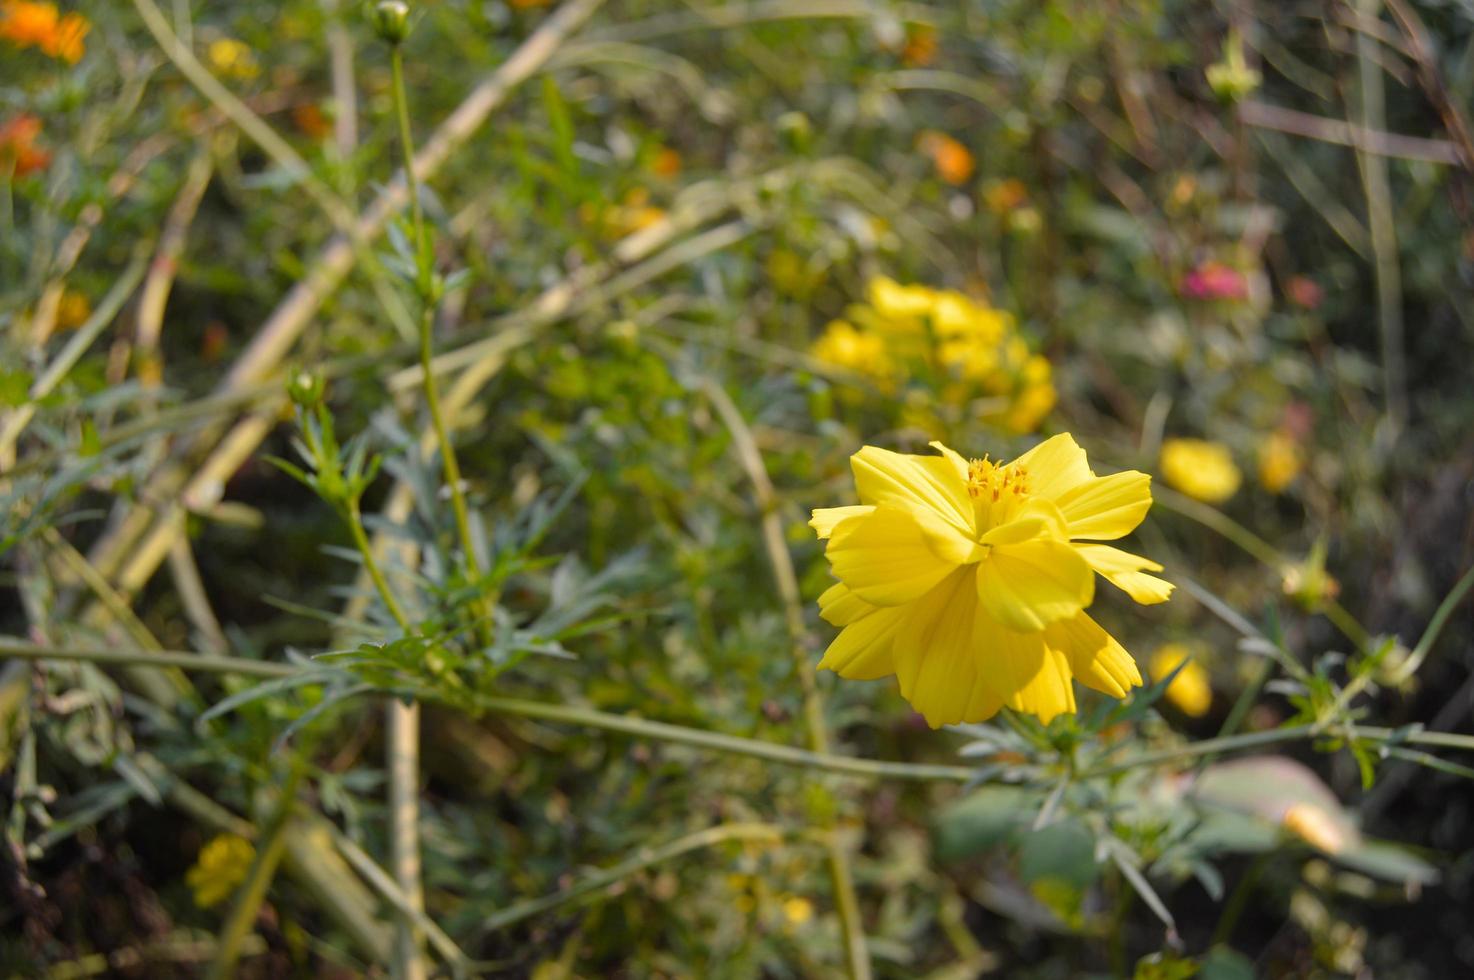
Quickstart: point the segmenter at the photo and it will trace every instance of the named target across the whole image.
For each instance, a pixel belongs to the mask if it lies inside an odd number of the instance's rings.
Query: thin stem
[[[349,503],[344,515],[357,549],[361,554],[365,570],[369,576],[392,618],[407,633],[412,630],[412,626],[390,587],[376,558],[363,526],[359,502],[353,498]]]
[[[210,673],[224,673],[271,679],[297,675],[301,669],[290,665],[231,657],[174,651],[130,650],[78,647],[56,648],[8,637],[0,637],[0,656],[35,661],[53,660],[92,663],[117,666],[173,667]]]
[[[1364,186],[1373,256],[1373,268],[1382,350],[1383,384],[1387,418],[1390,424],[1389,438],[1394,438],[1408,420],[1408,407],[1402,303],[1402,287],[1394,209],[1386,159],[1359,149],[1357,155]],[[1382,70],[1376,60],[1378,41],[1360,31],[1356,37],[1361,127],[1372,130],[1385,129],[1385,106]],[[1357,11],[1364,18],[1375,21],[1380,17],[1382,0],[1358,0]]]
[[[432,331],[436,302],[431,244],[420,197],[415,164],[400,46],[395,44],[391,49],[393,92],[408,194],[416,240],[417,266],[417,281],[422,307],[419,323],[419,354],[422,390],[440,451],[446,484],[450,492],[453,512],[469,575],[473,581],[481,578],[479,559],[472,534],[459,464],[444,418],[435,375],[432,369],[433,351]]]
[[[385,709],[385,754],[389,786],[388,799],[391,864],[395,879],[413,912],[424,913],[418,831],[418,794],[419,710],[417,702],[391,698]],[[364,566],[392,617],[405,633],[411,632],[412,626],[389,586],[365,532],[357,498],[351,498],[345,513],[355,545],[362,556]],[[423,980],[427,973],[421,952],[421,933],[412,914],[403,910],[398,917],[394,950],[395,976],[400,980]]]
[[[510,698],[490,697],[477,700],[476,705],[487,712],[525,717],[598,729],[659,741],[756,758],[777,763],[816,769],[853,777],[913,780],[966,782],[974,776],[974,770],[964,766],[899,763],[820,753],[785,745],[573,706]]]
[[[482,932],[498,930],[563,905],[575,902],[593,893],[610,887],[644,869],[696,850],[712,847],[730,841],[738,840],[780,843],[785,837],[784,829],[772,825],[756,823],[734,823],[709,828],[678,838],[658,848],[641,848],[634,856],[605,869],[591,873],[573,885],[551,894],[512,905],[494,913],[482,922]]]
[[[1399,681],[1412,676],[1426,659],[1447,621],[1474,584],[1474,567],[1470,567],[1463,575],[1438,606],[1418,642],[1397,674]]]
[[[1293,563],[1280,551],[1251,531],[1216,509],[1165,487],[1153,486],[1154,500],[1163,507],[1197,522],[1227,539],[1280,575]],[[1371,635],[1347,610],[1334,600],[1328,600],[1323,605],[1322,611],[1337,628],[1361,650],[1366,649]]]

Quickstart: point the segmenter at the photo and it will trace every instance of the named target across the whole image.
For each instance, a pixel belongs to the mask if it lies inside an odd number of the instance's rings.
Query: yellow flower
[[[74,13],[60,15],[55,4],[17,0],[5,0],[0,7],[0,35],[20,48],[35,46],[48,56],[76,64],[84,54],[84,38],[90,29],[90,23],[82,14]]]
[[[810,349],[814,357],[830,365],[862,374],[882,382],[891,379],[894,369],[882,338],[874,334],[860,331],[847,322],[837,320],[830,323],[824,332]]]
[[[243,81],[253,79],[259,75],[260,68],[251,49],[241,41],[229,38],[221,38],[212,42],[207,49],[207,56],[212,67],[221,75]]]
[[[1016,434],[1022,434],[1034,431],[1053,408],[1057,400],[1057,393],[1052,381],[1052,367],[1048,359],[1040,355],[1031,355],[1025,363],[1020,374],[1022,388],[1015,394],[1013,402],[997,421],[1007,430]]]
[[[813,918],[814,908],[811,900],[798,896],[789,896],[782,904],[783,914],[788,923],[795,926],[805,924]]]
[[[647,189],[635,188],[626,193],[621,203],[613,205],[602,211],[587,203],[580,207],[580,216],[586,221],[597,226],[598,230],[608,239],[620,239],[646,229],[662,221],[666,215],[665,209],[649,204],[650,196]]]
[[[1298,802],[1287,807],[1282,819],[1282,826],[1289,833],[1300,838],[1314,847],[1329,854],[1336,854],[1345,848],[1349,842],[1347,832],[1329,813],[1314,804]]]
[[[821,616],[842,629],[818,665],[855,680],[897,675],[903,697],[933,725],[985,720],[1005,706],[1047,719],[1076,708],[1071,678],[1119,698],[1141,679],[1132,657],[1083,610],[1093,602],[1096,572],[1143,604],[1166,601],[1173,586],[1145,572],[1162,570],[1158,563],[1097,542],[1122,538],[1138,525],[1151,505],[1150,476],[1133,471],[1098,478],[1089,468],[1086,454],[1067,433],[1049,439],[1009,464],[967,459],[934,441],[941,456],[905,455],[866,445],[850,459],[861,505],[814,510],[810,524],[827,543],[826,554],[838,582],[820,597]]]
[[[929,314],[935,305],[935,292],[929,288],[919,285],[903,285],[885,276],[876,276],[869,281],[867,290],[869,303],[882,318],[900,325],[908,325],[913,329],[921,327],[921,318]]]
[[[75,329],[85,323],[92,313],[90,303],[84,294],[67,288],[59,299],[55,316],[55,326],[58,331],[65,331]]]
[[[1298,443],[1286,432],[1279,430],[1268,435],[1260,444],[1258,450],[1258,475],[1261,485],[1271,493],[1280,494],[1297,478],[1303,466],[1303,455]]]
[[[202,908],[208,908],[229,897],[245,879],[255,858],[254,848],[250,842],[239,836],[227,833],[215,837],[202,848],[195,864],[186,874],[186,882],[193,891],[195,904]]]
[[[1227,447],[1219,443],[1196,439],[1177,438],[1165,440],[1161,449],[1160,466],[1164,479],[1174,488],[1198,500],[1214,504],[1221,503],[1232,497],[1239,487],[1242,477]]]
[[[1208,673],[1191,655],[1190,651],[1182,644],[1170,643],[1160,647],[1151,659],[1149,672],[1155,682],[1168,676],[1182,664],[1182,668],[1164,692],[1166,699],[1185,715],[1195,718],[1203,717],[1210,709],[1213,695]]]

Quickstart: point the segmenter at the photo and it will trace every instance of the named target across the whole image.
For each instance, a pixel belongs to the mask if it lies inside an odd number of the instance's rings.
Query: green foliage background
[[[0,429],[29,412],[0,468],[0,627],[15,643],[85,650],[187,650],[300,668],[282,680],[107,666],[94,658],[5,660],[0,670],[0,779],[8,798],[0,964],[15,975],[196,975],[227,945],[229,907],[197,908],[185,874],[218,832],[283,840],[284,864],[248,912],[240,970],[250,975],[387,974],[394,900],[356,860],[387,862],[382,703],[397,694],[424,700],[421,802],[425,911],[457,953],[431,942],[439,969],[497,976],[841,976],[843,925],[823,846],[833,840],[852,868],[875,976],[1454,976],[1470,969],[1470,613],[1458,606],[1474,543],[1469,104],[1474,11],[1462,3],[985,2],[587,3],[553,9],[492,1],[415,3],[404,54],[413,136],[425,148],[482,79],[535,58],[483,125],[459,133],[422,193],[444,287],[433,334],[487,577],[467,576],[436,462],[417,448],[427,424],[415,376],[415,229],[399,219],[343,254],[343,283],[319,280],[335,232],[385,194],[399,160],[387,50],[357,3],[176,3],[158,14],[207,67],[222,37],[248,45],[259,69],[219,80],[306,165],[282,155],[182,72],[132,4],[74,4],[93,25],[76,67],[0,42],[0,118],[39,116],[48,165],[0,181]],[[579,707],[798,748],[809,743],[792,645],[813,663],[832,634],[812,602],[830,581],[807,511],[852,501],[847,456],[866,443],[915,452],[937,438],[972,456],[1013,457],[1039,435],[1001,432],[921,383],[898,396],[810,355],[810,344],[879,275],[987,296],[1053,364],[1059,401],[1041,431],[1070,431],[1102,466],[1156,470],[1164,436],[1221,441],[1249,476],[1220,509],[1165,490],[1133,548],[1163,561],[1179,595],[1148,610],[1105,596],[1092,610],[1143,664],[1165,642],[1187,642],[1212,677],[1213,709],[1189,718],[1149,687],[1122,706],[1096,696],[1047,730],[1024,718],[931,733],[889,684],[817,679],[835,755],[977,768],[971,778],[864,778],[496,709],[495,698]],[[362,488],[364,522],[417,629],[403,638],[374,596],[338,508],[267,461],[311,469],[335,452],[297,454],[287,394],[301,379],[326,378],[323,414],[300,390],[298,418],[384,464]],[[1319,805],[1357,841],[1332,858],[1283,830],[1280,816],[1295,801]],[[1301,441],[1305,470],[1279,495],[1253,479],[1262,439],[1289,426]],[[804,600],[795,638],[759,525],[777,518]],[[65,286],[96,312],[77,332],[37,336],[48,292]],[[949,184],[921,148],[932,131],[961,141],[976,173]],[[278,357],[250,361],[291,296],[314,303]],[[1216,93],[1205,72],[1240,44],[1261,85]],[[1186,284],[1212,262],[1234,270],[1242,296],[1202,299]],[[244,418],[260,442],[213,470],[208,453]],[[1289,571],[1335,576],[1340,594],[1286,594]],[[769,502],[741,454],[750,438],[775,489]],[[87,340],[49,391],[36,387],[79,336]],[[1021,183],[1022,205],[993,204],[1006,181]],[[168,296],[150,342],[149,289]],[[148,562],[144,540],[182,543]]]

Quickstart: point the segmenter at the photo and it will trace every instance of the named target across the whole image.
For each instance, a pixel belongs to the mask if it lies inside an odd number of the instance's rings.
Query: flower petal
[[[1030,490],[1033,495],[1052,499],[1093,478],[1085,452],[1068,433],[1062,433],[1044,441],[1013,461],[1013,465],[1028,469]]]
[[[834,575],[861,599],[879,606],[894,606],[913,601],[928,592],[957,567],[959,563],[943,560],[929,544],[927,536],[911,512],[890,507],[879,507],[871,514],[841,522],[835,529],[826,550]]]
[[[1064,655],[1074,676],[1088,687],[1119,698],[1125,696],[1131,687],[1141,685],[1142,678],[1132,657],[1113,637],[1084,612],[1073,619],[1051,625],[1044,633],[1046,643]]]
[[[977,618],[975,629],[977,647],[985,652],[987,683],[1000,701],[1015,710],[1035,715],[1046,723],[1058,714],[1076,711],[1069,663],[1061,651],[1052,648],[1046,643],[1042,632],[1018,632],[1007,629],[983,615]]]
[[[903,697],[923,716],[931,727],[985,719],[996,713],[1002,702],[983,681],[986,662],[976,643],[975,621],[980,611],[970,573],[960,569],[911,607],[894,645],[893,656]]]
[[[1094,599],[1094,575],[1089,565],[1068,542],[1047,536],[999,546],[979,564],[977,580],[978,595],[984,609],[1002,626],[1018,631],[1037,631],[1054,622],[1075,617]]]
[[[896,453],[873,446],[865,446],[850,458],[861,503],[875,505],[890,504],[901,507],[929,509],[971,537],[973,529],[973,508],[967,492],[965,474],[960,474],[952,461],[946,457],[928,457]]]
[[[809,526],[815,529],[818,538],[826,539],[830,537],[835,527],[842,521],[852,517],[861,516],[872,512],[875,507],[862,505],[827,508],[820,508],[813,510]]]
[[[1148,571],[1162,571],[1162,565],[1149,559],[1104,544],[1078,544],[1074,547],[1083,556],[1093,569],[1140,604],[1155,604],[1167,601],[1175,587],[1172,583],[1144,573]]]
[[[887,676],[896,672],[892,649],[894,639],[906,620],[912,606],[871,607],[871,611],[851,620],[831,643],[817,667],[832,670],[842,677],[858,680],[872,680]]]
[[[836,583],[819,596],[820,615],[827,622],[835,626],[844,627],[880,608],[857,597],[842,583]]]
[[[1069,537],[1077,539],[1113,540],[1127,535],[1141,523],[1152,503],[1150,488],[1151,476],[1137,471],[1127,471],[1107,476],[1095,478],[1077,486],[1054,499],[1069,525]]]

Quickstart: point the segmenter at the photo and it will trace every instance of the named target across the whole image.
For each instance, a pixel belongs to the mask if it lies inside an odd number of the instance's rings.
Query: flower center
[[[1007,521],[1014,511],[1030,494],[1029,474],[1026,468],[1015,464],[1003,464],[994,462],[986,457],[970,460],[967,469],[967,491],[973,502],[978,529],[982,532]]]

